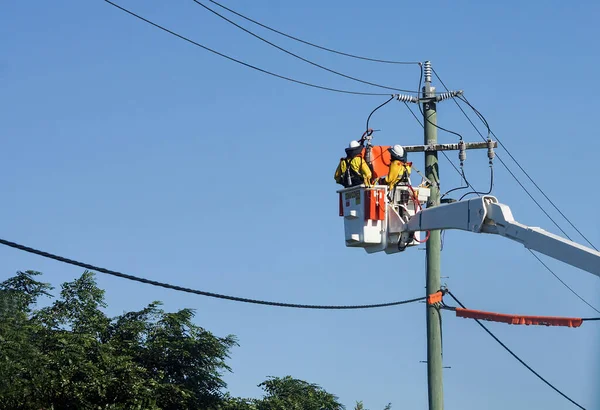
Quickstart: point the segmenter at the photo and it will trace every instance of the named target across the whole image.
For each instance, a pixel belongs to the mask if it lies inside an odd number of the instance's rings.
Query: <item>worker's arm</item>
[[[361,159],[361,175],[363,176],[365,185],[367,186],[371,186],[372,184],[371,183],[372,173],[369,167],[365,161]]]
[[[343,164],[345,164],[343,160],[340,160],[340,161],[336,169],[334,176],[335,181],[340,184],[341,184],[341,178],[345,170],[342,169]]]
[[[385,179],[386,184],[389,185],[390,189],[391,189],[393,185],[396,181],[398,177],[401,170],[401,166],[399,161],[394,161],[394,159],[390,165],[388,174]]]

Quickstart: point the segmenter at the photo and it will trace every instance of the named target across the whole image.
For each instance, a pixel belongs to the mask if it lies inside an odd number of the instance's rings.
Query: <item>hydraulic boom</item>
[[[453,229],[469,231],[477,233],[497,234],[523,244],[526,248],[536,251],[600,277],[600,252],[555,235],[540,228],[526,226],[514,220],[511,210],[507,205],[500,204],[494,196],[484,196],[478,198],[446,204],[416,212],[407,222],[401,226],[401,243],[409,243],[412,239],[414,232],[442,229]]]

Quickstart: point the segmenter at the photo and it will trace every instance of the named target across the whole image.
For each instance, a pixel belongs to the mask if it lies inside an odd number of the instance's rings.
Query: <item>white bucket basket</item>
[[[399,249],[398,243],[403,225],[419,210],[421,205],[426,202],[430,193],[428,188],[413,188],[409,186],[397,186],[392,199],[388,198],[388,187],[384,185],[378,185],[371,187],[361,185],[339,190],[339,214],[344,220],[345,242],[347,247],[355,247],[362,248],[369,253],[384,251],[389,254],[403,251],[405,247]],[[419,244],[421,239],[421,232],[415,232],[413,240],[409,242],[407,246],[414,246]]]

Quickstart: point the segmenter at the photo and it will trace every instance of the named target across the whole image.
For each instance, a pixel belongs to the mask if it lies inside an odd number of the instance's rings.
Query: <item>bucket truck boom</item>
[[[497,234],[522,244],[527,248],[538,252],[598,276],[600,276],[600,252],[594,250],[558,236],[537,227],[529,227],[514,220],[511,210],[507,205],[500,204],[494,196],[485,196],[469,200],[456,202],[418,211],[404,224],[400,227],[401,233],[399,247],[412,241],[412,232],[442,229],[456,229],[480,233]]]

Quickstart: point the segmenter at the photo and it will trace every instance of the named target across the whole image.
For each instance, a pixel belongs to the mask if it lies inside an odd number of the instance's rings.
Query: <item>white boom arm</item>
[[[537,251],[560,261],[596,275],[600,277],[600,252],[591,249],[536,227],[530,227],[515,221],[510,208],[506,205],[498,203],[497,199],[492,196],[484,196],[479,198],[442,205],[420,211],[410,218],[400,229],[402,233],[401,241],[409,242],[411,232],[444,229],[455,229],[481,233],[497,234],[523,244],[526,248]]]

